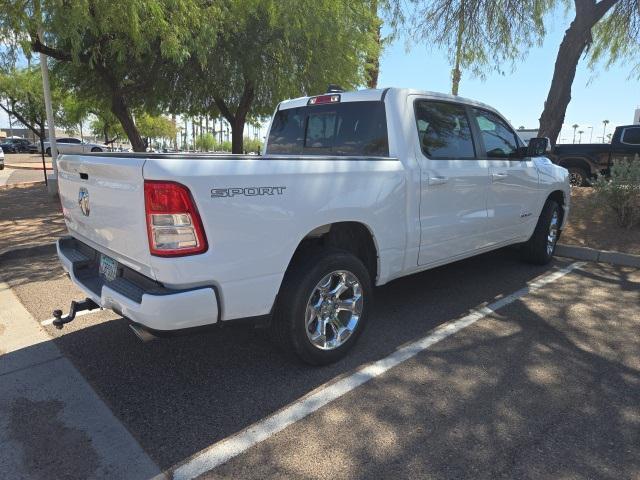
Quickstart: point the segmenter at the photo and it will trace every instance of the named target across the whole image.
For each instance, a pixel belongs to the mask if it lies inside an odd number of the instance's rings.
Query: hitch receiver
[[[81,311],[97,309],[101,307],[88,297],[84,301],[72,301],[71,303],[70,310],[68,316],[62,317],[63,313],[62,310],[54,310],[53,313],[54,318],[53,325],[58,329],[62,329],[65,323],[69,323],[74,320],[77,313]]]

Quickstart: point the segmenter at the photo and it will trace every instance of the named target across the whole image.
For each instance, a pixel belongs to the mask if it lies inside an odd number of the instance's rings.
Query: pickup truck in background
[[[313,364],[325,364],[341,358],[356,342],[371,315],[374,285],[513,244],[520,244],[523,260],[543,264],[550,261],[569,210],[570,194],[567,171],[544,156],[549,141],[533,138],[526,147],[506,120],[493,108],[474,101],[436,93],[394,88],[351,92],[331,91],[327,94],[284,101],[277,106],[262,155],[113,153],[64,155],[59,158],[59,192],[69,236],[58,241],[58,256],[74,283],[88,295],[81,308],[105,307],[124,316],[136,332],[154,335],[249,319],[266,323],[282,348]],[[58,310],[56,326],[60,328],[74,316],[63,318]]]
[[[591,179],[599,174],[608,175],[610,168],[616,160],[637,160],[640,153],[640,125],[617,126],[612,137],[611,143],[597,144],[561,144],[555,146],[549,156],[553,162],[568,169],[570,176],[570,182],[572,186],[588,186]]]

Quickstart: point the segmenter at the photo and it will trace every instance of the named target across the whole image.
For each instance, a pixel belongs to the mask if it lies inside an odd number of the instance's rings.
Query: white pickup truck
[[[161,333],[248,319],[267,320],[277,342],[309,363],[322,364],[337,360],[355,344],[371,313],[374,285],[512,244],[520,244],[524,260],[542,264],[549,262],[568,214],[570,194],[567,171],[546,159],[547,139],[533,139],[527,148],[506,120],[488,105],[448,95],[396,88],[350,92],[332,91],[323,95],[287,100],[277,106],[262,156],[205,154],[103,154],[63,155],[59,160],[59,192],[69,235],[58,242],[58,256],[74,283],[89,296],[83,308],[105,307],[127,318],[138,331]],[[58,318],[60,328],[68,319]]]

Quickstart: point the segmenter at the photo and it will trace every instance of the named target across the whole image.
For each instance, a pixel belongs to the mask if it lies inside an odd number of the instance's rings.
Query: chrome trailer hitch
[[[53,324],[57,329],[62,329],[65,324],[72,322],[75,318],[77,313],[81,311],[92,310],[100,308],[100,306],[89,298],[84,299],[86,300],[80,301],[73,301],[72,300],[68,316],[63,317],[63,310],[54,310],[53,315],[54,319]]]

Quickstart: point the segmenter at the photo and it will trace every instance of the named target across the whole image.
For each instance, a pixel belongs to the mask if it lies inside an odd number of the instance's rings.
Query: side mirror
[[[549,138],[543,137],[539,137],[530,139],[528,144],[527,151],[527,157],[536,157],[545,155],[547,153],[551,152],[551,144]]]

